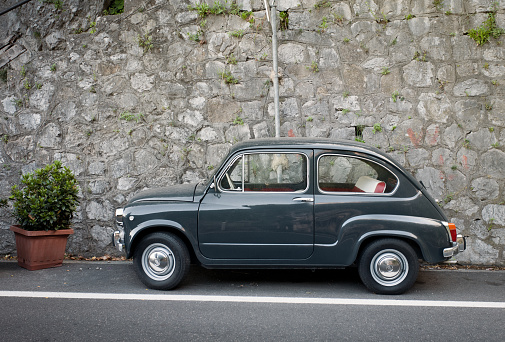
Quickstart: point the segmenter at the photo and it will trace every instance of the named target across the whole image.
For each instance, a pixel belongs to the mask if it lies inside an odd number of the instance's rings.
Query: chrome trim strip
[[[389,168],[382,165],[372,160],[362,157],[355,156],[338,153],[323,153],[317,157],[315,173],[316,173],[316,182],[315,187],[316,185],[318,191],[322,194],[329,195],[342,195],[347,196],[351,195],[368,196],[393,196],[399,187],[400,185],[400,181],[396,174],[389,169]],[[340,156],[348,158],[353,158],[365,160],[373,163],[385,169],[391,173],[397,180],[397,184],[393,191],[389,193],[371,193],[349,192],[332,192],[321,190],[319,186],[319,162],[321,158],[328,155],[331,156]]]
[[[213,246],[285,246],[294,247],[298,246],[300,247],[315,246],[312,244],[264,244],[244,243],[200,243],[200,245]]]

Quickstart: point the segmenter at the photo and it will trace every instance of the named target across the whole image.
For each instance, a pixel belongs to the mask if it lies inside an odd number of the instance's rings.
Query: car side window
[[[388,170],[372,161],[364,159],[338,155],[322,155],[318,161],[318,185],[320,190],[326,192],[368,193],[389,193],[393,192],[397,184],[397,178]]]
[[[219,186],[224,190],[248,192],[302,192],[306,190],[308,186],[308,159],[304,154],[298,153],[249,153],[243,155],[232,164],[222,178]]]

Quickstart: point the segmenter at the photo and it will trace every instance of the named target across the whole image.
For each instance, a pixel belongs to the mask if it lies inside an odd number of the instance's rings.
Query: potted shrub
[[[67,167],[63,167],[60,161],[55,161],[54,163],[30,173],[23,175],[21,183],[25,186],[21,188],[16,185],[12,186],[10,199],[14,201],[14,216],[19,224],[9,227],[15,234],[18,262],[19,266],[32,270],[54,267],[62,265],[67,239],[74,231],[70,227],[71,220],[78,204],[78,184],[73,174]]]

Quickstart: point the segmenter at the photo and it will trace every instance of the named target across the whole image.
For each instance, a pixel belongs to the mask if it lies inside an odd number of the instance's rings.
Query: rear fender
[[[363,244],[379,238],[395,237],[406,240],[417,245],[424,260],[431,263],[438,262],[444,260],[443,255],[443,249],[450,245],[446,229],[441,221],[427,218],[408,216],[384,215],[365,215],[352,218],[344,223],[339,240],[339,251],[343,251],[348,256],[344,263],[348,265],[355,261],[359,254],[360,249]]]

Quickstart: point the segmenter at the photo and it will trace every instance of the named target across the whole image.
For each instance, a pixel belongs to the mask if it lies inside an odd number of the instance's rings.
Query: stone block
[[[434,75],[433,73],[434,67],[432,63],[428,62],[424,62],[413,60],[410,63],[403,67],[403,77],[406,83],[411,86],[418,87],[427,87],[433,85],[433,79]]]
[[[465,81],[458,83],[454,86],[453,92],[455,96],[481,96],[489,94],[489,87],[487,83],[483,80],[477,79],[470,79]]]
[[[235,101],[231,102],[220,98],[213,98],[208,100],[207,109],[207,117],[210,122],[215,123],[232,123],[233,121],[240,112],[240,106]]]
[[[493,200],[498,198],[499,192],[499,185],[496,180],[484,177],[479,178],[475,179],[471,182],[471,189],[473,193],[480,201],[484,201]]]
[[[455,103],[454,109],[456,113],[456,119],[459,125],[463,128],[467,130],[475,130],[481,126],[481,121],[483,117],[482,105],[478,102],[473,100],[463,100]]]
[[[419,102],[417,110],[421,117],[428,121],[432,121],[437,122],[446,123],[453,113],[452,109],[453,107],[448,97],[444,94],[438,95],[431,93],[422,93],[419,98]]]
[[[496,149],[492,149],[492,150],[483,154],[481,158],[481,164],[482,172],[498,179],[503,179],[504,172],[505,168],[505,153],[501,151]]]

